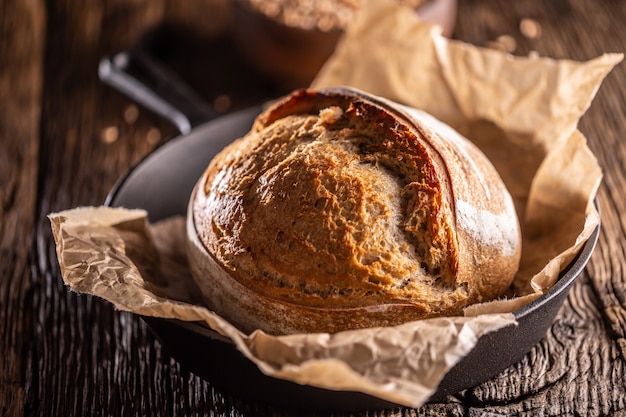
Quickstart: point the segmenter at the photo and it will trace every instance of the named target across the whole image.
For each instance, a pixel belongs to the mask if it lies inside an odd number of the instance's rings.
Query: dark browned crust
[[[205,294],[208,303],[240,327],[249,331],[259,327],[271,333],[338,331],[346,329],[395,324],[435,316],[460,314],[467,304],[496,297],[509,286],[516,257],[503,258],[495,247],[488,255],[495,274],[511,276],[485,277],[485,267],[472,262],[476,250],[484,249],[465,232],[456,229],[453,177],[456,168],[445,160],[450,150],[437,144],[442,138],[431,133],[404,112],[383,100],[349,89],[328,89],[323,91],[299,90],[273,105],[256,119],[250,134],[229,147],[212,162],[195,192],[190,207],[194,230],[212,263],[227,272],[227,282],[219,282],[220,289]],[[258,184],[259,178],[268,171],[268,160],[275,164],[285,163],[275,154],[292,145],[284,136],[300,129],[299,123],[319,122],[320,112],[329,108],[340,108],[342,121],[317,134],[332,133],[332,141],[353,140],[360,161],[373,164],[392,173],[402,189],[403,230],[413,248],[423,258],[418,266],[397,256],[389,261],[375,260],[371,265],[353,260],[371,242],[319,226],[339,219],[352,227],[367,220],[359,211],[336,213],[341,207],[317,209],[319,183],[351,180],[336,174],[337,164],[350,164],[352,157],[340,149],[336,163],[327,161],[323,153],[316,161],[304,163],[299,160],[273,178],[280,178],[268,201]],[[362,199],[385,208],[394,197],[379,199],[371,189],[357,181],[353,187],[337,184],[333,201]],[[413,226],[407,219],[422,218],[424,214],[429,219]],[[290,227],[287,221],[293,218],[305,225]],[[246,302],[238,300],[237,293],[245,293]],[[306,227],[321,229],[305,233]],[[393,253],[402,251],[394,246]],[[365,134],[370,140],[360,140]]]

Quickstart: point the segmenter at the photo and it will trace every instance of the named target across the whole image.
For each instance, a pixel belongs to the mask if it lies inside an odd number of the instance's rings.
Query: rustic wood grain
[[[606,337],[606,327],[598,307],[599,302],[592,289],[586,273],[573,288],[569,298],[543,340],[522,360],[492,380],[468,391],[464,396],[464,403],[472,404],[491,415],[518,415],[526,413],[543,416],[580,415],[611,415],[617,410],[623,409],[624,389],[626,382],[624,364],[617,345]]]
[[[581,416],[626,415],[626,258],[625,253],[626,173],[624,168],[626,125],[625,63],[620,65],[610,74],[580,126],[606,173],[598,198],[603,224],[599,244],[585,273],[580,277],[544,339],[528,355],[490,381],[416,410],[402,408],[358,413],[298,413],[222,391],[180,367],[153,336],[140,318],[117,311],[101,300],[68,292],[61,282],[46,214],[80,205],[101,204],[118,177],[149,152],[176,134],[174,127],[99,83],[96,68],[101,57],[140,43],[153,46],[161,58],[183,76],[207,101],[224,105],[222,112],[244,107],[281,93],[277,87],[245,65],[229,38],[228,0],[198,0],[190,3],[173,0],[105,0],[97,2],[25,0],[3,0],[0,7],[0,313],[0,415],[72,416],[147,415],[267,416],[322,415],[383,417],[508,415]],[[536,53],[559,58],[588,59],[608,51],[623,52],[626,44],[626,1],[553,0],[549,2],[519,0],[515,2],[460,0],[456,37],[481,46],[508,48],[514,54]],[[540,25],[539,36],[531,37],[519,27],[524,17]]]
[[[0,328],[0,415],[19,415],[25,404],[27,379],[24,372],[28,364],[23,352],[31,342],[30,337],[31,320],[29,301],[31,264],[30,249],[34,234],[39,127],[40,105],[42,78],[44,7],[40,1],[23,2],[0,2]]]
[[[599,94],[588,114],[581,120],[581,129],[588,133],[591,148],[597,156],[604,171],[604,177],[598,198],[603,221],[602,232],[598,245],[602,250],[595,252],[588,269],[591,276],[593,288],[599,299],[601,310],[610,334],[620,346],[622,359],[626,359],[626,275],[624,271],[626,259],[626,232],[626,219],[622,213],[626,213],[626,202],[625,198],[626,178],[624,138],[626,117],[626,96],[622,94]],[[624,91],[624,81],[626,77],[626,66],[622,63],[608,77],[603,88],[607,92]],[[626,16],[624,11],[621,16]]]

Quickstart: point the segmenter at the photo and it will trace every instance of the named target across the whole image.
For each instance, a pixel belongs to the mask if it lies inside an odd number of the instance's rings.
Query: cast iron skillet
[[[255,117],[261,110],[260,106],[219,117],[172,74],[146,55],[125,52],[101,61],[100,76],[103,81],[174,123],[182,133],[151,153],[119,180],[105,201],[105,205],[117,207],[140,208],[147,210],[150,221],[155,221],[174,215],[185,215],[189,196],[194,185],[214,155],[233,140],[245,134],[250,128]],[[209,381],[217,387],[252,399],[296,409],[357,411],[391,408],[398,405],[361,393],[327,390],[298,384],[266,376],[237,350],[233,343],[201,324],[173,320],[142,317],[160,341],[183,367]],[[431,400],[441,400],[446,394],[453,394],[488,380],[518,361],[540,341],[550,326],[576,278],[581,274],[592,253],[599,235],[599,225],[572,263],[563,271],[557,283],[542,297],[514,312],[519,325],[506,327],[482,337],[474,349],[445,376]]]

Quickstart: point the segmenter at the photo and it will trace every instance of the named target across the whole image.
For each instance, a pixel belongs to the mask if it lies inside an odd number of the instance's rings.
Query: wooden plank
[[[626,169],[624,165],[626,158],[624,144],[624,126],[626,126],[626,95],[608,92],[623,91],[623,85],[626,78],[626,63],[622,62],[607,78],[592,106],[582,120],[580,128],[587,134],[591,147],[604,171],[604,176],[598,198],[602,220],[602,227],[597,249],[592,258],[589,268],[593,290],[596,293],[602,314],[607,323],[607,334],[615,340],[620,347],[622,359],[626,361],[626,276],[624,272],[626,260],[626,219],[622,213],[626,213],[626,202],[624,198],[626,187]],[[615,45],[614,36],[607,36],[608,43]],[[621,16],[626,17],[626,12],[623,7]],[[618,12],[610,10],[606,13]]]
[[[599,302],[591,288],[590,280],[585,274],[574,286],[567,301],[543,340],[521,361],[508,369],[492,380],[470,390],[460,397],[473,413],[484,412],[490,415],[522,415],[529,412],[533,415],[558,416],[575,414],[586,415],[611,415],[616,406],[623,409],[624,388],[626,384],[626,376],[619,350],[614,342],[606,337],[606,327],[598,307]]]
[[[61,282],[46,214],[50,212],[82,205],[101,204],[118,176],[158,144],[145,142],[146,123],[127,124],[123,118],[125,100],[111,92],[105,93],[105,87],[99,82],[97,73],[98,63],[102,55],[135,42],[139,35],[162,18],[163,2],[92,2],[56,1],[48,3],[48,20],[64,25],[48,25],[47,35],[43,105],[40,207],[37,249],[40,277],[33,302],[36,318],[33,324],[34,348],[29,379],[31,384],[25,407],[40,415],[97,415],[126,414],[126,410],[138,410],[132,404],[143,404],[147,414],[156,390],[150,390],[152,375],[139,375],[138,368],[128,364],[149,363],[150,356],[145,357],[147,332],[140,320],[115,312],[111,306],[103,301],[70,293]],[[111,136],[110,126],[119,126],[117,134]]]
[[[26,382],[24,371],[28,365],[23,353],[30,342],[30,327],[32,320],[29,295],[31,289],[30,268],[30,249],[34,233],[39,135],[40,102],[42,85],[43,37],[45,10],[44,4],[39,1],[15,2],[0,2],[0,336],[0,415],[19,415],[24,407]]]

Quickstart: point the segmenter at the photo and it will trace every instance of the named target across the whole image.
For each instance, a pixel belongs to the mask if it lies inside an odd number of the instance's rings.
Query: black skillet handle
[[[146,53],[138,51],[125,51],[102,59],[99,66],[99,76],[102,81],[152,111],[172,122],[182,134],[188,134],[192,128],[216,117],[217,113],[174,73],[152,58]]]

